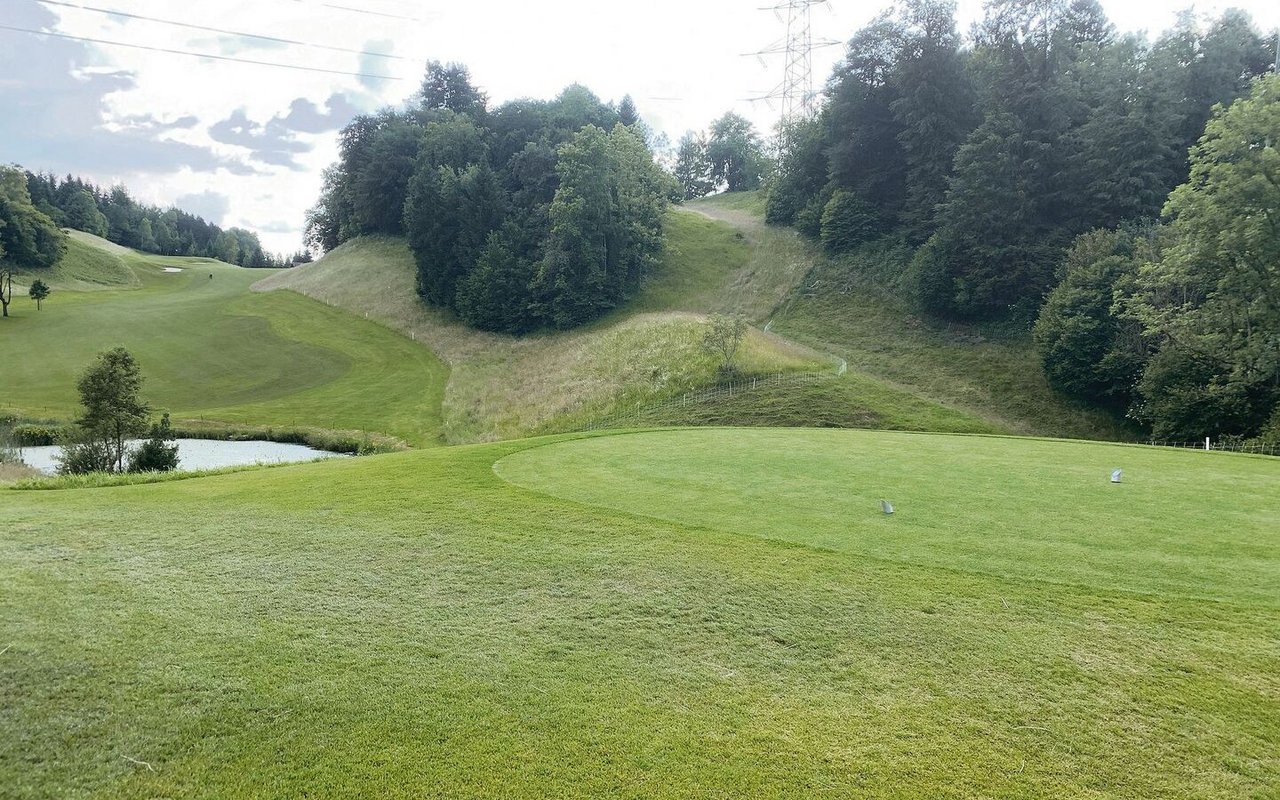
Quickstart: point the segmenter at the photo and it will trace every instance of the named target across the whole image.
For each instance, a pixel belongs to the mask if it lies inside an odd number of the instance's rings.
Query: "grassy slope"
[[[419,445],[439,440],[439,401],[447,371],[428,351],[381,327],[296,295],[264,296],[247,290],[263,274],[204,259],[115,254],[101,249],[94,251],[127,266],[137,288],[90,292],[56,291],[40,313],[28,308],[4,322],[5,346],[17,356],[7,362],[3,405],[29,416],[70,419],[76,412],[75,378],[97,352],[117,345],[127,347],[138,359],[148,381],[143,396],[180,419],[382,432]],[[182,273],[163,273],[163,265],[184,268]]]
[[[710,431],[619,436],[533,450],[541,441],[440,449],[151,485],[61,492],[0,492],[6,525],[0,539],[0,783],[9,797],[505,796],[1264,797],[1280,782],[1277,566],[1275,460],[1097,445],[871,433]],[[577,499],[563,500],[502,482],[491,467],[502,473]],[[873,505],[882,490],[901,503],[898,515],[884,519]],[[1130,475],[1119,488],[1105,483],[1113,463]],[[1139,537],[1137,548],[1117,547],[1119,532]],[[1158,523],[1185,514],[1197,524]]]
[[[26,288],[33,279],[40,278],[53,289],[52,302],[58,301],[60,291],[89,291],[139,287],[139,279],[131,267],[137,260],[131,251],[87,233],[69,230],[66,252],[61,260],[50,269],[21,271],[14,273],[15,287],[19,284],[23,287],[15,292],[25,298]]]
[[[757,320],[773,318],[772,330],[846,359],[851,369],[865,373],[922,398],[985,420],[993,428],[1013,433],[1067,437],[1115,439],[1131,438],[1134,433],[1109,415],[1077,405],[1053,392],[1046,382],[1029,336],[991,336],[959,326],[936,325],[915,316],[903,298],[859,275],[856,264],[830,262],[792,230],[762,224],[762,198],[758,192],[709,198],[690,205],[696,210],[731,224],[778,260],[814,268],[807,284],[786,301],[766,310]]]
[[[444,399],[445,437],[452,442],[483,440],[572,429],[618,411],[670,397],[716,380],[715,361],[699,345],[704,313],[744,311],[756,318],[789,295],[808,267],[807,262],[778,260],[770,249],[755,246],[735,230],[696,214],[676,210],[669,218],[667,254],[655,275],[627,307],[585,329],[517,338],[473,332],[445,313],[425,307],[415,298],[413,258],[401,239],[367,238],[347,243],[317,263],[271,277],[256,286],[260,289],[289,289],[375,319],[428,345],[451,366],[450,382]],[[991,429],[975,416],[949,410],[878,382],[872,392],[854,396],[844,384],[836,413],[846,420],[876,419],[905,426],[961,430]],[[831,361],[810,350],[754,330],[745,344],[741,364],[748,373],[831,367]],[[754,420],[777,424],[775,417],[757,414]]]
[[[799,385],[766,385],[729,396],[714,397],[691,405],[658,405],[626,420],[627,427],[716,426],[868,428],[887,430],[938,431],[962,433],[999,433],[999,427],[975,415],[963,413],[915,395],[859,372],[852,371],[838,377]]]

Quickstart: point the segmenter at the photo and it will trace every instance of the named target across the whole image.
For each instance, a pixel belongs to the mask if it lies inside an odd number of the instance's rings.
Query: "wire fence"
[[[1152,441],[1147,443],[1152,446],[1207,451],[1220,451],[1271,456],[1280,456],[1280,444],[1231,441],[1219,441],[1203,440],[1190,442]]]
[[[597,430],[637,426],[653,416],[667,410],[685,408],[716,400],[734,397],[759,388],[806,385],[838,377],[843,370],[825,370],[820,372],[775,373],[767,375],[744,378],[689,392],[667,400],[649,403],[638,403],[633,407],[617,411],[591,423],[584,430]]]

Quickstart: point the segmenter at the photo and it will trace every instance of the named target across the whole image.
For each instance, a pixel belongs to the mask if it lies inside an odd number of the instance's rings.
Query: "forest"
[[[1056,388],[1085,402],[1115,408],[1162,439],[1280,433],[1280,247],[1274,216],[1280,204],[1280,166],[1272,138],[1280,132],[1280,79],[1261,79],[1275,66],[1275,53],[1244,12],[1230,10],[1207,22],[1184,13],[1177,25],[1154,41],[1118,33],[1095,0],[994,0],[968,37],[957,33],[954,3],[943,0],[907,0],[855,33],[827,83],[818,114],[779,130],[777,170],[768,178],[767,221],[804,231],[835,257],[874,253],[875,269],[922,312],[935,318],[1033,331],[1049,379]],[[707,144],[686,136],[677,158],[686,197],[726,188]]]
[[[416,259],[418,292],[427,303],[451,309],[469,324],[484,329],[516,333],[543,327],[567,328],[583,324],[620,305],[638,286],[663,250],[662,218],[679,191],[673,179],[655,163],[644,128],[629,97],[615,107],[573,84],[551,101],[520,99],[490,109],[463,65],[431,62],[418,97],[407,108],[358,117],[340,133],[340,161],[326,171],[323,192],[307,221],[308,244],[326,252],[355,237],[370,234],[405,235]]]
[[[0,246],[6,246],[13,262],[32,267],[51,266],[61,254],[59,235],[61,227],[83,231],[132,249],[163,255],[211,257],[244,267],[284,267],[310,259],[307,254],[277,255],[265,252],[255,232],[236,227],[224,229],[176,207],[162,208],[138,203],[123,185],[104,188],[70,175],[60,179],[52,174],[35,173],[16,167],[0,167],[4,174],[0,178]]]

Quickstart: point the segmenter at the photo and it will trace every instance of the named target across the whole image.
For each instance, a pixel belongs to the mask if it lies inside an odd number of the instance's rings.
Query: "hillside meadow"
[[[1075,403],[1054,392],[1046,380],[1029,332],[941,322],[920,316],[894,281],[907,264],[901,253],[878,252],[871,248],[831,259],[793,229],[763,224],[764,196],[760,191],[724,194],[688,203],[690,209],[738,229],[752,245],[752,260],[758,263],[791,264],[796,277],[791,290],[770,305],[756,306],[752,319],[775,333],[846,360],[850,370],[934,406],[984,421],[990,430],[1028,435],[1117,440],[1133,440],[1138,432],[1112,414]],[[932,430],[964,430],[935,425]]]
[[[403,240],[392,237],[364,237],[348,242],[315,263],[274,275],[254,285],[256,291],[290,290],[377,321],[430,347],[451,368],[442,410],[445,442],[455,443],[569,431],[625,415],[719,381],[717,360],[700,346],[707,314],[743,314],[753,325],[738,356],[738,369],[746,375],[786,372],[837,372],[840,357],[763,330],[770,310],[792,293],[812,265],[807,251],[775,245],[697,211],[675,209],[668,215],[666,255],[639,293],[625,307],[582,329],[516,338],[470,330],[449,313],[424,306],[415,296],[413,259]],[[816,411],[847,424],[866,427],[866,420],[879,420],[879,426],[966,431],[1001,431],[1006,429],[861,372],[847,377]],[[794,417],[766,412],[757,419],[762,424],[785,424]],[[695,421],[682,417],[664,421],[680,424]]]

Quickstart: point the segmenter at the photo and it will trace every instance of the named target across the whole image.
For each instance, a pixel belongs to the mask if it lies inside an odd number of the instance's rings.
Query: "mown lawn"
[[[120,345],[130,350],[140,363],[146,382],[142,396],[158,409],[170,411],[175,419],[372,431],[389,434],[413,444],[434,444],[440,436],[440,403],[448,369],[425,348],[378,325],[292,293],[251,294],[248,287],[265,272],[236,268],[205,259],[124,256],[140,288],[91,291],[56,291],[40,312],[28,308],[2,322],[6,348],[5,383],[0,406],[31,417],[70,419],[77,413],[76,378],[99,352]],[[161,271],[167,264],[183,270],[174,274]],[[108,260],[117,256],[95,250]]]
[[[1280,781],[1280,532],[1280,461],[1096,444],[863,432],[707,430],[516,442],[412,452],[139,486],[47,492],[0,491],[0,783],[10,797],[496,796],[1266,797]],[[879,514],[881,495],[898,504],[894,517]],[[1106,480],[1114,466],[1127,470],[1119,487]]]

